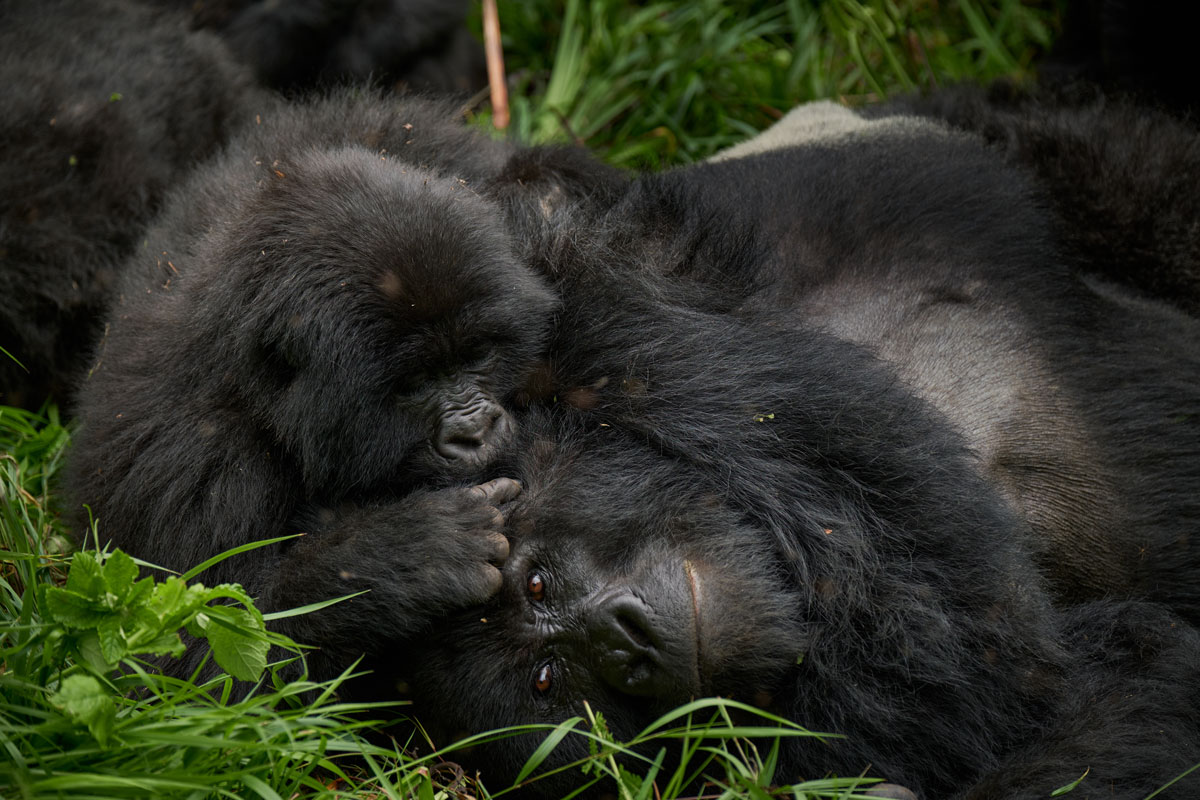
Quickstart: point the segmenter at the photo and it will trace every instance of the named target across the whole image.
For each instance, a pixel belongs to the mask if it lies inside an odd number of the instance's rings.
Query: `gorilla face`
[[[773,555],[754,532],[696,488],[695,478],[676,464],[602,434],[583,442],[540,443],[548,460],[525,476],[526,487],[508,517],[511,553],[503,569],[504,587],[489,605],[449,621],[413,649],[409,673],[418,713],[439,743],[464,730],[472,732],[523,723],[555,723],[584,712],[583,701],[602,711],[617,736],[635,735],[658,716],[696,696],[724,695],[750,702],[767,703],[802,648],[800,626],[791,620],[796,602]],[[536,744],[536,738],[520,737],[485,745],[477,755],[490,776],[512,777]],[[565,761],[587,753],[582,740],[565,742],[554,757]]]
[[[203,243],[215,268],[194,307],[214,331],[227,324],[237,385],[255,416],[271,434],[299,457],[307,486],[328,488],[349,474],[361,485],[393,479],[401,471],[463,478],[485,465],[511,436],[513,424],[505,408],[540,355],[555,300],[537,277],[517,262],[497,209],[469,192],[461,183],[354,148],[306,153],[287,162],[274,162],[244,205],[247,212]]]

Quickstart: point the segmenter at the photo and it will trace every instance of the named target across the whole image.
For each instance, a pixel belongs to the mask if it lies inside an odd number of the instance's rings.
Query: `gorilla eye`
[[[545,693],[551,688],[552,682],[552,671],[550,663],[545,663],[539,667],[535,675],[534,684],[535,689],[540,693]]]
[[[545,582],[543,577],[539,572],[535,571],[529,574],[527,581],[527,589],[531,598],[535,601],[540,602],[544,600],[545,592]]]

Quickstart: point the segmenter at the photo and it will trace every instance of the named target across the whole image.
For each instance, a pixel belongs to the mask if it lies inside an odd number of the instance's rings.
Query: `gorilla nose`
[[[484,449],[495,444],[504,425],[504,412],[499,406],[489,405],[459,412],[443,418],[434,441],[434,447],[441,456],[451,461],[474,462],[484,458]]]
[[[631,594],[623,593],[600,601],[589,621],[588,630],[591,647],[597,655],[598,675],[609,685],[625,694],[636,696],[671,697],[687,687],[690,670],[683,662],[682,654],[673,652],[669,638],[656,626],[650,607]]]

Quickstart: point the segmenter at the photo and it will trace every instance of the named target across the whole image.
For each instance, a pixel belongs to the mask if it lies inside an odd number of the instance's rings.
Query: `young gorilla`
[[[239,581],[268,611],[371,589],[353,609],[334,615],[286,622],[282,629],[302,642],[323,646],[313,665],[320,676],[343,667],[363,651],[387,647],[419,630],[433,612],[486,599],[500,581],[495,567],[507,550],[495,507],[518,491],[510,480],[462,489],[513,435],[513,419],[506,409],[543,353],[555,301],[540,279],[518,262],[497,207],[477,196],[463,179],[416,165],[427,151],[451,156],[462,147],[461,176],[488,169],[495,153],[445,117],[442,106],[418,103],[391,109],[368,95],[346,94],[305,106],[264,103],[258,122],[174,192],[140,253],[125,269],[92,374],[82,388],[70,481],[74,499],[91,506],[103,538],[153,563],[178,570],[239,544],[286,534],[307,532],[304,538],[228,560],[205,574],[206,582]]]
[[[215,36],[187,32],[183,19],[118,0],[11,0],[0,5],[0,106],[0,263],[0,346],[24,365],[24,369],[0,352],[0,404],[37,407],[51,393],[61,405],[70,406],[69,391],[85,365],[85,353],[98,335],[101,311],[120,264],[131,254],[165,193],[195,162],[216,149],[245,115],[248,80]]]

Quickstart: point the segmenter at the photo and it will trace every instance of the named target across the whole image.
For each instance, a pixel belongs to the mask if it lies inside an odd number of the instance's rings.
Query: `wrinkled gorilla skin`
[[[52,392],[59,404],[69,404],[69,387],[78,379],[88,347],[98,334],[98,319],[120,263],[133,251],[166,192],[195,162],[218,148],[242,113],[248,81],[221,43],[212,35],[188,33],[183,19],[119,1],[11,0],[0,5],[0,75],[4,110],[0,119],[0,267],[0,346],[20,360],[28,372],[0,354],[0,404],[37,407]]]
[[[1122,594],[1162,601],[1195,622],[1200,620],[1200,539],[1200,325],[1196,317],[1077,269],[1078,241],[1062,238],[1032,179],[974,136],[950,130],[938,122],[900,116],[870,121],[829,103],[798,108],[765,147],[736,148],[723,160],[640,180],[612,217],[637,221],[658,213],[654,225],[687,232],[696,220],[726,220],[726,234],[713,225],[676,246],[678,253],[730,250],[728,240],[756,227],[758,244],[739,248],[750,257],[680,260],[662,269],[734,290],[745,318],[777,313],[783,325],[820,329],[867,347],[891,366],[897,378],[941,412],[977,455],[983,473],[1030,526],[1030,547],[1058,597],[1072,602]],[[1154,163],[1161,154],[1151,148],[1106,152],[1114,170],[1136,171],[1138,158]],[[1166,251],[1195,250],[1195,230],[1189,241],[1163,243]]]
[[[493,565],[506,551],[495,506],[516,491],[507,483],[476,491],[463,487],[514,433],[509,407],[543,354],[556,301],[539,278],[517,261],[498,208],[476,195],[465,181],[503,155],[446,119],[440,104],[385,105],[368,93],[346,93],[305,107],[267,101],[256,110],[258,122],[174,192],[141,251],[125,268],[90,378],[83,385],[69,480],[73,500],[90,505],[104,539],[156,565],[180,569],[242,543],[303,531],[308,536],[224,562],[203,576],[206,582],[239,581],[268,611],[371,589],[370,599],[331,619],[298,620],[283,629],[303,642],[325,646],[322,655],[344,667],[363,648],[384,647],[410,636],[433,610],[484,600],[498,579]],[[462,170],[452,174],[421,166],[423,152],[456,158]]]

